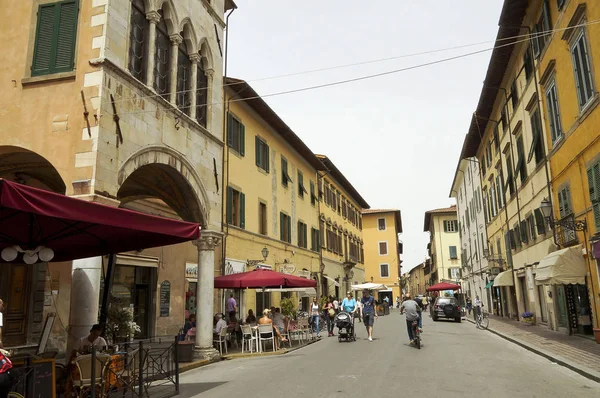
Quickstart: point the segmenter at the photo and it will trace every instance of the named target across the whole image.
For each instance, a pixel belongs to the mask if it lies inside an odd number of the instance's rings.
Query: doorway
[[[545,292],[545,287],[542,285],[538,285],[537,288],[538,294],[538,298],[540,305],[540,310],[541,322],[543,323],[547,323],[548,321],[548,313],[546,297]]]
[[[557,323],[558,327],[568,328],[566,298],[564,285],[556,285],[556,290],[557,314]]]
[[[30,293],[29,286],[31,285],[30,270],[31,267],[24,264],[4,264],[0,269],[0,298],[3,299],[5,308],[3,315],[2,339],[5,347],[11,347],[24,345],[27,343],[28,321],[30,297]]]

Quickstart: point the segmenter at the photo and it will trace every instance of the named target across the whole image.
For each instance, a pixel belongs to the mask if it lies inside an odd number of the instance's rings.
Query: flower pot
[[[194,342],[192,341],[181,341],[177,343],[178,356],[179,362],[192,362],[193,360]]]
[[[594,336],[597,343],[600,344],[600,328],[593,328]]]
[[[523,321],[529,325],[531,326],[535,324],[535,317],[529,317],[527,318],[523,318]]]

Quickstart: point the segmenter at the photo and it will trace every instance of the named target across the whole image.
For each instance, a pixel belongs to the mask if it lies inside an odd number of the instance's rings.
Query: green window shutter
[[[444,232],[448,232],[447,223],[446,221],[443,221]]]
[[[600,161],[591,167],[587,171],[588,175],[588,179],[590,198],[592,204],[594,219],[596,230],[600,229]]]
[[[565,213],[564,211],[564,207],[563,194],[562,196],[563,191],[562,190],[558,192],[558,203],[559,213],[561,218],[564,217]]]
[[[56,49],[56,55],[54,68],[54,72],[65,72],[73,70],[73,66],[77,26],[77,22],[78,6],[77,1],[65,1],[58,4],[60,8],[58,20],[58,25]]]
[[[48,4],[44,5],[40,5],[38,9],[38,17],[36,31],[36,37],[32,69],[32,76],[41,75],[51,73],[51,61],[54,50],[54,25],[56,4]]]
[[[304,246],[302,247],[306,248],[307,246],[307,225],[305,224],[303,228],[304,244]]]
[[[542,213],[540,209],[535,209],[534,213],[535,215],[536,224],[537,230],[538,235],[541,235],[545,233],[545,223],[544,218]]]
[[[455,246],[449,246],[450,258],[452,259],[456,259],[457,257],[457,247]]]
[[[301,229],[302,227],[301,222],[298,222],[297,225],[298,236],[297,237],[297,245],[300,247],[302,247],[301,240]]]
[[[521,221],[520,227],[521,237],[521,241],[525,244],[529,243],[528,242],[528,230],[526,221]]]
[[[448,279],[452,279],[452,275],[450,267],[448,270]]]
[[[261,145],[261,141],[258,136],[255,136],[255,162],[256,166],[261,167],[261,158],[262,160],[261,153],[262,148]]]
[[[287,242],[290,243],[291,243],[292,229],[291,222],[291,218],[290,220],[288,216],[287,228],[288,230],[288,237]]]
[[[240,155],[245,156],[245,127],[240,121],[239,126],[239,131],[240,149]]]
[[[240,207],[239,211],[240,217],[240,227],[244,229],[245,229],[245,194],[240,192],[239,197]]]
[[[284,241],[284,227],[285,229],[284,222],[284,214],[282,213],[280,213],[280,240]]]
[[[265,159],[266,163],[265,165],[265,169],[267,173],[270,172],[270,150],[269,146],[265,143],[263,146],[263,151],[266,152],[265,155]]]
[[[227,144],[229,147],[233,147],[233,119],[232,115],[228,112],[227,119]]]
[[[227,187],[226,200],[226,221],[228,224],[232,224],[233,202],[233,190],[231,187]]]

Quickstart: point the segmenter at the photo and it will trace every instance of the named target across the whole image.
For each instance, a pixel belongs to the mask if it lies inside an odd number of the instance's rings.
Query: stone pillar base
[[[194,350],[193,357],[194,361],[204,360],[208,360],[210,362],[217,362],[221,360],[221,356],[219,351],[212,347],[205,348],[201,348],[195,347]]]

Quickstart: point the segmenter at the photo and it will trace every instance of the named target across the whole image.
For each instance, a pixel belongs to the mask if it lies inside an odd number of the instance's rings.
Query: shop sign
[[[294,265],[285,263],[287,264],[284,264],[280,265],[280,270],[278,270],[282,273],[290,275],[293,275],[296,270],[296,268]]]
[[[160,288],[160,317],[168,317],[170,314],[170,304],[171,286],[170,281],[166,280],[161,283]]]
[[[298,270],[297,272],[297,276],[305,278],[310,279],[311,272],[308,270]]]
[[[187,278],[193,279],[197,279],[197,273],[198,269],[197,264],[191,263],[186,263],[185,276]]]
[[[227,260],[226,262],[225,269],[225,275],[229,275],[239,273],[241,273],[245,271],[245,262],[235,261],[231,260]]]

